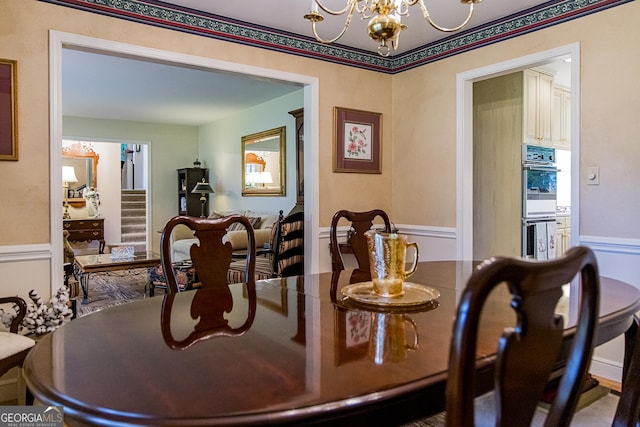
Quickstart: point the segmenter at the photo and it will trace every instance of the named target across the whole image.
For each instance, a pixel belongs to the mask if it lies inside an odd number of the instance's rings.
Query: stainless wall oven
[[[524,164],[522,180],[523,184],[523,218],[542,218],[556,215],[557,207],[557,169],[555,165],[551,166]]]
[[[557,239],[557,234],[556,230],[557,224],[555,218],[547,218],[539,219],[523,219],[523,230],[522,253],[523,258],[527,259],[544,260],[552,259],[556,257]]]
[[[522,256],[525,258],[543,260],[556,258],[556,237],[557,187],[557,168],[555,162],[555,149],[550,147],[526,145],[523,148],[522,179]]]

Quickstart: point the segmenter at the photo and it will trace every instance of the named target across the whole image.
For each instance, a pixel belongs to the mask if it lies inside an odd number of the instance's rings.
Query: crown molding
[[[575,0],[551,1],[483,25],[472,28],[405,53],[385,58],[374,53],[337,44],[323,44],[310,37],[302,36],[191,9],[179,7],[155,0],[38,0],[47,3],[69,7],[85,11],[230,42],[256,47],[389,74],[396,74],[432,62],[575,19],[629,2],[634,0]]]

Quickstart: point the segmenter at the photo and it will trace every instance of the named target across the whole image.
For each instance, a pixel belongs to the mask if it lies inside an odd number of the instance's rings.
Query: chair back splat
[[[575,410],[591,359],[599,311],[599,276],[595,256],[588,247],[574,247],[557,260],[534,262],[509,258],[493,258],[480,265],[472,274],[461,296],[453,329],[449,362],[449,372],[446,389],[446,414],[448,426],[474,426],[474,400],[476,393],[476,346],[482,309],[489,294],[500,284],[506,284],[511,296],[511,305],[516,314],[516,325],[505,330],[499,339],[494,380],[495,408],[495,425],[514,427],[530,425],[537,405],[552,372],[560,367],[556,365],[559,355],[567,351],[563,344],[564,328],[562,316],[555,312],[557,304],[563,294],[562,287],[579,276],[578,314],[575,333],[559,385],[545,422],[546,426],[568,426]]]
[[[621,393],[612,427],[634,427],[640,425],[640,319],[636,315],[633,324],[625,334],[625,355]]]
[[[256,255],[255,238],[252,225],[246,217],[238,215],[232,215],[223,218],[215,219],[184,216],[178,216],[171,219],[164,228],[161,239],[162,257],[162,266],[170,293],[177,293],[179,289],[175,272],[172,266],[170,237],[173,229],[181,224],[190,228],[198,239],[200,243],[194,243],[190,248],[190,257],[202,287],[227,287],[227,273],[232,260],[232,244],[224,239],[228,227],[235,223],[243,224],[246,231],[248,241],[246,258],[244,262],[245,282],[255,281],[255,259]]]
[[[358,266],[354,271],[352,275],[352,282],[367,281],[371,279],[370,267],[367,240],[365,233],[373,227],[374,221],[378,216],[381,219],[385,227],[385,232],[391,232],[391,224],[388,216],[386,212],[380,209],[370,210],[371,211],[356,212],[345,210],[341,210],[335,213],[332,219],[330,230],[330,249],[332,265],[332,271],[341,271],[345,269],[342,253],[352,253],[356,259]],[[342,218],[351,222],[347,243],[338,244],[337,231],[339,222]]]
[[[300,211],[285,216],[280,209],[278,219],[273,226],[268,251],[260,250],[256,259],[255,279],[259,280],[272,278],[304,275],[304,212]],[[235,283],[241,261],[232,261],[229,272],[228,283]]]
[[[304,275],[304,212],[300,211],[289,214],[284,218],[280,210],[277,233],[274,246],[273,269],[276,277],[286,277],[291,276]]]

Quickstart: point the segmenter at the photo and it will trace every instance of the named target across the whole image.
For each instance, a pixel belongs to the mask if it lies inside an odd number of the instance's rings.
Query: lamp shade
[[[202,194],[214,193],[215,192],[212,188],[209,183],[206,182],[204,178],[203,178],[202,182],[198,182],[191,192],[191,193]]]
[[[271,173],[269,172],[260,172],[260,182],[262,183],[269,184],[273,183],[273,179]]]
[[[259,183],[260,172],[250,172],[245,176],[245,180],[246,184],[254,184]]]
[[[65,182],[77,182],[78,180],[75,174],[75,171],[73,166],[63,166],[62,169],[62,180]]]

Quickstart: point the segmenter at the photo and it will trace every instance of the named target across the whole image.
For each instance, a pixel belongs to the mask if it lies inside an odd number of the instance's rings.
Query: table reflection
[[[163,339],[170,348],[178,350],[184,350],[201,341],[222,336],[240,336],[249,330],[255,318],[257,301],[255,283],[243,285],[243,293],[242,298],[248,299],[248,306],[246,320],[238,327],[229,326],[229,321],[223,314],[232,312],[234,305],[234,297],[228,287],[215,287],[203,288],[193,291],[189,309],[190,318],[197,321],[186,338],[178,340],[173,336],[172,322],[177,329],[184,328],[184,323],[189,323],[184,314],[186,308],[184,302],[178,305],[177,311],[183,311],[178,313],[172,313],[177,294],[170,294],[164,295],[161,308],[161,328]]]
[[[415,351],[418,347],[418,333],[417,326],[414,320],[406,314],[388,313],[370,313],[372,327],[369,342],[368,355],[369,359],[377,365],[381,365],[385,363],[398,363],[406,358],[408,351]],[[410,334],[410,339],[406,336]]]

